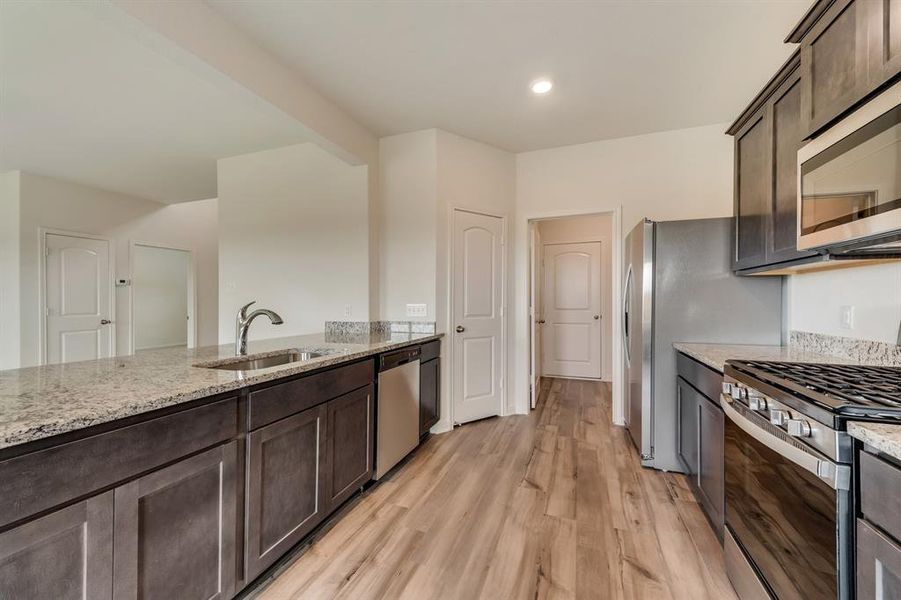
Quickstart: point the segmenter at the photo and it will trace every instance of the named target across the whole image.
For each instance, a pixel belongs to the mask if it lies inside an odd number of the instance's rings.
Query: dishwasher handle
[[[421,348],[417,346],[414,348],[407,348],[387,353],[380,355],[378,372],[385,371],[420,359],[421,353]]]

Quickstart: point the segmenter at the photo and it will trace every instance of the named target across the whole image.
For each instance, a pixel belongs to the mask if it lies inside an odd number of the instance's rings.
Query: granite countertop
[[[387,351],[440,338],[444,334],[388,333],[380,334],[318,334],[250,341],[247,355],[271,355],[287,349],[298,349],[324,353],[322,357],[255,371],[250,376],[239,372],[202,368],[194,365],[234,358],[234,344],[187,349],[183,348],[141,351],[132,356],[0,371],[0,449],[107,422],[276,379],[346,362]]]
[[[675,349],[703,363],[720,372],[724,372],[725,362],[730,359],[747,360],[773,361],[846,364],[854,364],[858,362],[847,359],[788,346],[744,345],[712,344],[702,343],[673,343]]]
[[[862,422],[849,422],[847,431],[853,437],[896,459],[901,461],[901,424],[874,423]]]

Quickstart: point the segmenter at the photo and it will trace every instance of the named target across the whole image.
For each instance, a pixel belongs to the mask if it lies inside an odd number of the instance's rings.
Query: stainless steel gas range
[[[901,368],[886,367],[775,362],[731,361],[726,364],[722,403],[727,418],[725,432],[726,529],[724,547],[728,575],[742,600],[852,598],[854,565],[854,515],[851,468],[853,444],[845,429],[849,420],[901,422]]]

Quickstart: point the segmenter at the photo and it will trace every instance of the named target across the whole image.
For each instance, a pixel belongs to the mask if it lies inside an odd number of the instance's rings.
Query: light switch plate
[[[853,329],[854,323],[854,306],[849,305],[845,305],[840,307],[840,327],[843,329]]]
[[[406,317],[427,317],[427,304],[406,304]]]

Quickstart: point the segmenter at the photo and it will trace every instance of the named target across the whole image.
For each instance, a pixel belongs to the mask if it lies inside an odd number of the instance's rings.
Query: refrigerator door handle
[[[633,274],[632,265],[629,265],[626,277],[625,288],[623,300],[623,332],[624,354],[627,364],[631,363],[630,323],[631,301],[633,281]]]

